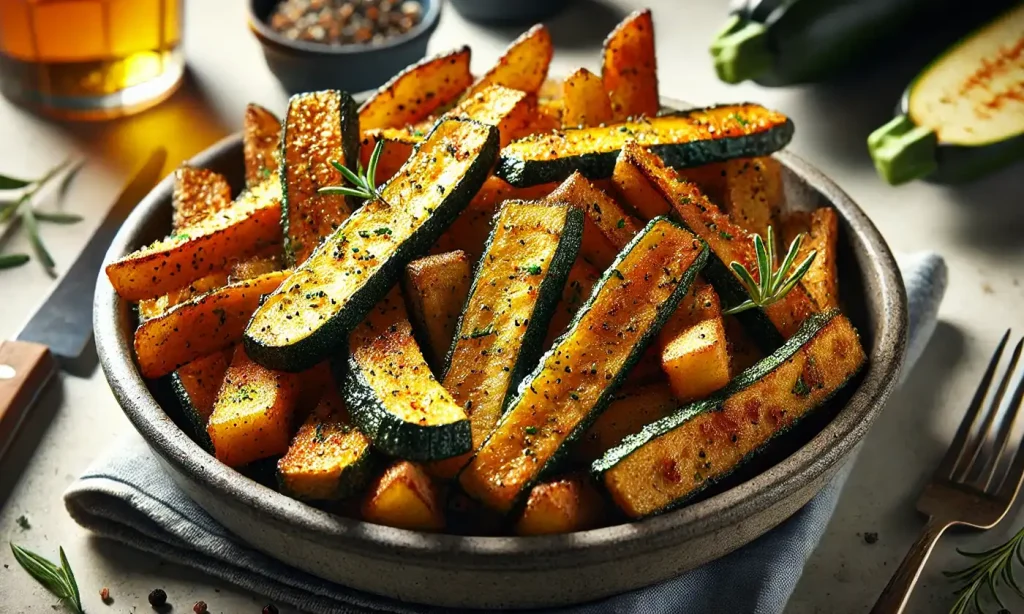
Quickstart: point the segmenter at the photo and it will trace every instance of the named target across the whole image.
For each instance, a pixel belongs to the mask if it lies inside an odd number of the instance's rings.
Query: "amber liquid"
[[[117,117],[147,108],[170,96],[180,82],[184,65],[181,50],[182,0],[0,0],[0,91],[13,101],[44,113],[69,119],[99,119]]]

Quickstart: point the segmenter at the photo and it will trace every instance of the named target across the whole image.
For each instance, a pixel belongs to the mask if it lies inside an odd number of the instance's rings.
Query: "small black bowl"
[[[568,0],[450,0],[458,12],[466,19],[474,22],[491,25],[521,25],[535,23],[553,15],[564,8],[568,4]]]
[[[292,94],[327,89],[340,89],[353,92],[375,89],[404,68],[425,56],[429,38],[438,25],[443,0],[421,0],[423,15],[421,22],[407,33],[391,38],[379,44],[360,44],[337,46],[288,39],[269,27],[268,20],[279,0],[250,0],[249,27],[262,46],[266,62],[285,90]]]

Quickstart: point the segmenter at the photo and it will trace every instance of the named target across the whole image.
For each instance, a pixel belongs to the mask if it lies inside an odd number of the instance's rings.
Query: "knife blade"
[[[166,149],[156,148],[126,183],[115,202],[81,253],[13,341],[0,342],[0,459],[3,456],[36,398],[56,372],[59,365],[69,365],[82,354],[91,339],[93,295],[107,249],[129,213],[160,179],[166,159]]]

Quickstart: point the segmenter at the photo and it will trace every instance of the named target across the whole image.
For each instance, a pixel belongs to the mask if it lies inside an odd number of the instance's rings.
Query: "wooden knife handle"
[[[15,341],[1,341],[0,346],[0,459],[13,441],[18,427],[28,412],[35,399],[56,371],[56,362],[47,346],[35,343]]]

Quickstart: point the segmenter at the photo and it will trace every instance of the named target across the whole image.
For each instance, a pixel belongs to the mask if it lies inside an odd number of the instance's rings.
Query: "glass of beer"
[[[107,119],[134,113],[149,108],[170,96],[180,84],[184,67],[181,39],[184,0],[0,0],[0,92],[9,99],[32,110],[61,119]]]

